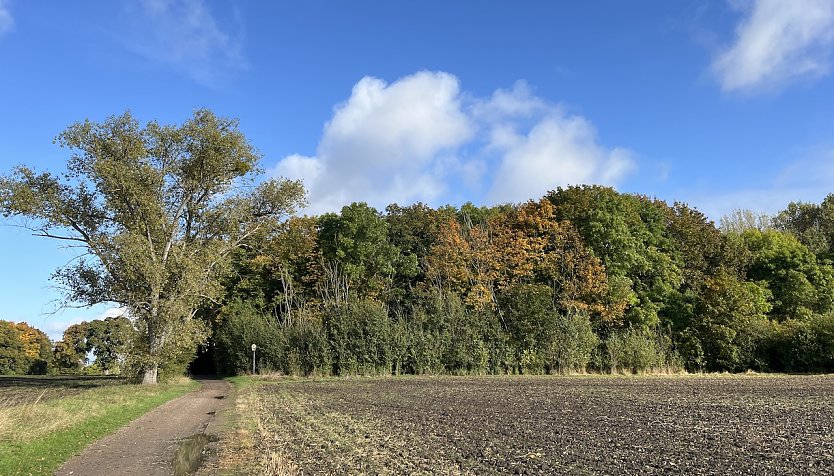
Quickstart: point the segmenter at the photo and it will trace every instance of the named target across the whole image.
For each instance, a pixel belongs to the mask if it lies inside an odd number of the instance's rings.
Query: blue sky
[[[818,201],[834,189],[834,131],[831,62],[834,45],[834,0],[801,0],[521,2],[474,1],[368,2],[212,2],[199,0],[112,2],[43,2],[0,0],[0,172],[23,162],[40,170],[60,171],[67,156],[51,140],[70,123],[87,118],[97,121],[129,109],[143,121],[181,122],[200,106],[240,119],[241,129],[262,153],[268,174],[303,178],[310,191],[311,213],[335,209],[350,201],[365,200],[380,208],[391,202],[463,203],[489,204],[537,197],[560,185],[594,182],[694,205],[716,220],[736,207],[774,213],[793,200]],[[0,319],[29,322],[57,337],[68,323],[100,316],[108,307],[66,310],[47,316],[57,295],[50,287],[49,274],[73,256],[53,243],[11,226],[0,226]]]

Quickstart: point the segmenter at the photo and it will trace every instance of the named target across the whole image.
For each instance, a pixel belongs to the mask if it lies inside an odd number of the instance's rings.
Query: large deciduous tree
[[[52,344],[47,336],[40,330],[30,326],[26,322],[14,323],[0,319],[0,375],[7,374],[45,374],[51,361],[51,350]]]
[[[330,274],[336,272],[343,275],[351,294],[361,299],[367,298],[384,299],[390,291],[395,273],[399,270],[406,270],[412,274],[416,274],[417,268],[416,258],[412,255],[403,256],[388,240],[388,224],[377,210],[364,203],[353,203],[342,208],[340,214],[331,213],[320,216],[319,223],[318,242],[325,264],[325,273]]]
[[[834,255],[832,251],[834,244],[834,194],[829,194],[819,205],[811,203],[795,202],[790,203],[787,208],[775,217],[774,224],[777,229],[791,233],[796,236],[799,241],[807,247],[820,258],[831,259]]]
[[[143,337],[130,356],[139,369],[143,383],[156,384],[159,368],[193,350],[205,334],[195,315],[202,301],[217,299],[222,290],[218,283],[230,253],[261,228],[278,222],[303,202],[304,192],[300,182],[271,179],[255,185],[260,155],[238,129],[237,120],[218,117],[208,110],[199,110],[182,125],[163,125],[153,121],[142,127],[129,112],[98,123],[86,121],[69,126],[55,141],[71,152],[65,174],[37,173],[24,165],[0,180],[0,209],[6,217],[21,217],[21,223],[39,235],[77,245],[83,252],[79,259],[56,272],[54,278],[66,289],[66,303],[90,305],[108,301],[126,308]]]
[[[788,319],[808,319],[815,313],[825,314],[834,310],[834,270],[827,262],[820,263],[814,254],[793,235],[772,230],[764,232],[749,230],[740,236],[752,255],[747,272],[748,280],[764,285],[772,292],[772,309],[771,317],[781,321]]]

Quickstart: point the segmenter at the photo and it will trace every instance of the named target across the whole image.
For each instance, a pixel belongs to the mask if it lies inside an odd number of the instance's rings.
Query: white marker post
[[[252,344],[251,347],[252,352],[253,356],[252,373],[254,375],[256,371],[256,351],[257,347],[256,344]]]

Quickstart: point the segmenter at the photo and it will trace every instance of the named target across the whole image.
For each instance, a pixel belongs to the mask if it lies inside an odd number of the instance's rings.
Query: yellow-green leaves
[[[148,370],[152,370],[179,354],[192,352],[195,344],[205,338],[205,329],[191,322],[199,304],[216,299],[222,291],[218,281],[231,251],[243,244],[261,228],[280,222],[302,205],[305,191],[299,182],[272,179],[253,189],[260,155],[238,128],[238,120],[218,117],[203,108],[181,125],[161,125],[153,121],[143,126],[128,112],[98,123],[87,120],[70,126],[55,139],[58,144],[71,152],[64,175],[36,174],[24,166],[0,180],[0,209],[6,217],[16,216],[39,235],[76,242],[85,248],[91,259],[79,261],[54,274],[66,291],[67,301],[87,304],[110,301],[128,309],[145,338],[133,349]]]

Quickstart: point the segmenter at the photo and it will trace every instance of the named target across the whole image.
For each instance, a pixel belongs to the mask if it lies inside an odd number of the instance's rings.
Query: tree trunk
[[[143,385],[156,385],[158,382],[158,365],[154,365],[145,369],[142,382]]]
[[[146,336],[148,345],[149,355],[153,363],[148,363],[145,368],[142,383],[144,385],[156,385],[158,382],[158,352],[161,344],[156,327],[158,315],[159,303],[159,292],[155,291],[151,301],[150,317],[148,315]]]

